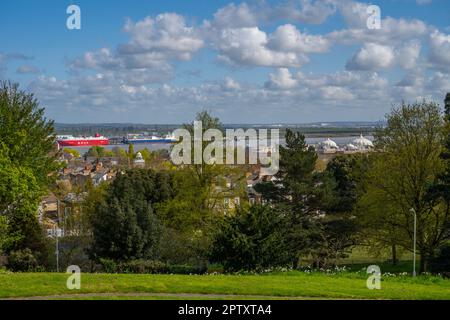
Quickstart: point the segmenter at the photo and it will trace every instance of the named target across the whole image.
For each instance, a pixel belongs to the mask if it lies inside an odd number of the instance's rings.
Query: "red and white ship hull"
[[[74,147],[79,146],[96,146],[109,145],[109,141],[108,139],[90,140],[85,140],[79,139],[81,140],[58,140],[59,145],[62,146],[70,146]]]
[[[94,146],[98,146],[109,145],[109,139],[105,137],[98,134],[97,134],[93,137],[74,137],[70,135],[62,136],[58,136],[57,139],[59,146],[76,147]]]

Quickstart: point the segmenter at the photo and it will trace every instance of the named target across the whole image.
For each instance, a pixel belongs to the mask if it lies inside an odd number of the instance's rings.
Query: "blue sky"
[[[380,120],[392,105],[404,100],[410,102],[425,99],[441,101],[450,87],[450,2],[443,0],[393,0],[367,2],[350,0],[212,1],[202,0],[130,1],[111,1],[97,0],[71,1],[49,0],[37,1],[0,1],[0,78],[18,82],[22,88],[34,92],[50,118],[60,122],[116,122],[179,123],[191,120],[199,110],[208,109],[228,123],[296,123],[317,121]],[[70,30],[66,28],[67,6],[77,4],[81,10],[81,30]],[[379,6],[381,13],[381,30],[367,29],[367,8],[371,3]]]

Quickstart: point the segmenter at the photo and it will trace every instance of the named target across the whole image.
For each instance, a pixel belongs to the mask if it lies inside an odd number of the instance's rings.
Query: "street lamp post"
[[[57,228],[55,229],[56,243],[56,252],[55,250],[56,257],[56,261],[57,271],[59,274],[59,249],[58,236],[59,228]]]
[[[416,234],[417,220],[417,216],[416,212],[414,208],[411,208],[410,211],[413,214],[414,218],[414,222],[413,241],[413,277],[416,277]]]

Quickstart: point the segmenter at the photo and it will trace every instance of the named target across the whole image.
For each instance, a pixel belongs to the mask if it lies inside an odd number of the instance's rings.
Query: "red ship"
[[[70,146],[75,147],[80,146],[78,147],[87,146],[96,146],[109,145],[109,139],[103,136],[100,136],[100,134],[95,134],[94,138],[93,136],[87,137],[74,137],[70,135],[67,135],[57,136],[57,141],[60,146]]]

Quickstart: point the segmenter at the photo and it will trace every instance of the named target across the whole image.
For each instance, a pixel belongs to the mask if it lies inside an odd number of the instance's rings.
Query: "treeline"
[[[61,267],[77,263],[84,271],[165,273],[199,273],[214,268],[230,272],[245,270],[263,270],[280,267],[297,268],[307,265],[317,268],[326,268],[339,264],[356,245],[365,247],[372,253],[390,249],[393,264],[397,263],[399,251],[412,251],[414,214],[417,220],[417,249],[420,256],[420,272],[441,272],[449,270],[450,206],[450,95],[448,95],[444,115],[437,104],[427,101],[396,106],[386,118],[386,126],[378,129],[375,135],[375,151],[368,153],[335,156],[323,170],[318,170],[316,150],[306,144],[304,135],[287,129],[285,146],[280,146],[280,170],[273,178],[254,187],[261,196],[261,202],[253,204],[247,199],[246,180],[250,167],[207,164],[175,166],[163,166],[159,169],[123,169],[112,183],[88,188],[88,194],[61,240]],[[0,94],[1,137],[0,153],[0,248],[6,258],[7,267],[13,270],[54,270],[54,243],[43,235],[36,212],[40,197],[55,186],[56,157],[48,141],[53,132],[52,123],[43,118],[43,111],[31,96],[4,82]],[[222,127],[220,120],[202,111],[195,119],[203,122],[203,130]],[[192,132],[193,124],[184,127]],[[134,154],[129,150],[124,156]]]

